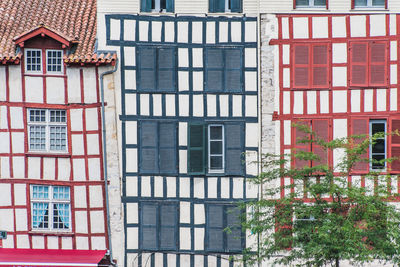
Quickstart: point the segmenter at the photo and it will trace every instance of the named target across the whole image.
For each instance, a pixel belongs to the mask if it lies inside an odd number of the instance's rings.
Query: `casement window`
[[[328,0],[295,0],[296,8],[325,8],[326,6],[326,1]]]
[[[226,122],[222,124],[213,123],[207,124],[190,124],[188,128],[188,173],[195,174],[219,174],[242,175],[244,174],[243,154],[244,150],[244,127],[243,123],[237,122]]]
[[[329,151],[325,149],[316,143],[302,143],[298,141],[303,140],[307,140],[310,138],[309,134],[296,127],[294,128],[296,144],[296,151],[312,152],[321,159],[318,161],[308,161],[296,158],[294,158],[294,166],[297,168],[310,167],[324,164],[328,164],[328,159]],[[330,123],[328,119],[315,119],[311,120],[304,120],[295,123],[306,126],[312,130],[315,133],[314,140],[316,140],[315,138],[324,140],[325,142],[329,141],[329,135]]]
[[[242,234],[241,221],[242,211],[236,206],[228,204],[208,204],[207,207],[206,238],[206,247],[207,251],[218,252],[241,252],[245,245],[243,232]],[[230,231],[224,230],[229,227]]]
[[[25,49],[24,55],[25,57],[25,71],[29,73],[42,73],[42,67],[43,61],[42,49]],[[63,50],[56,50],[50,49],[46,51],[46,71],[50,73],[63,73]]]
[[[315,89],[322,88],[329,88],[330,84],[329,73],[329,48],[328,44],[306,44],[295,44],[293,47],[293,60],[294,64],[293,69],[293,88]]]
[[[206,91],[217,92],[241,92],[243,89],[243,64],[242,60],[243,56],[243,52],[241,48],[206,48],[205,51],[206,68],[205,69],[205,87]]]
[[[177,250],[178,237],[178,206],[176,203],[154,202],[142,202],[140,207],[141,211],[140,212],[141,216],[140,219],[141,223],[140,226],[140,248],[146,250]]]
[[[71,214],[70,201],[70,188],[65,186],[31,185],[31,208],[32,230],[67,230],[71,229],[71,219],[70,212]]]
[[[140,121],[139,126],[140,137],[139,152],[139,169],[141,173],[154,174],[177,174],[177,125],[175,122],[147,121]]]
[[[209,11],[210,13],[214,13],[221,12],[221,13],[226,12],[241,12],[242,10],[242,0],[209,0]]]
[[[138,66],[138,89],[145,91],[176,91],[176,48],[166,47],[139,46],[137,50]]]
[[[27,113],[28,131],[28,139],[29,151],[61,152],[67,152],[67,125],[66,110],[34,109],[28,109]]]
[[[386,1],[388,0],[352,0],[353,2],[353,8],[385,8],[386,6]]]
[[[361,87],[365,87],[388,86],[387,56],[388,42],[384,41],[365,41],[363,42],[351,42],[349,47],[350,51],[350,86]]]
[[[160,12],[158,13],[165,12],[174,12],[174,0],[141,0],[141,11],[144,12]]]
[[[386,135],[384,136],[380,136],[374,140],[375,141],[371,144],[369,149],[370,153],[369,152],[370,158],[370,168],[373,170],[381,170],[385,168],[386,166],[385,162],[378,162],[387,158],[386,146]],[[371,137],[375,134],[381,133],[385,134],[386,132],[386,120],[370,120],[369,125],[369,132]]]

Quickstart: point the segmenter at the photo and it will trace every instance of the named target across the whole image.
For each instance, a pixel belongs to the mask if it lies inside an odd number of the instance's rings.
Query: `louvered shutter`
[[[158,83],[157,87],[159,90],[170,91],[174,91],[176,87],[175,84],[174,73],[175,75],[175,50],[172,48],[157,48],[157,83]]]
[[[141,0],[141,12],[151,12],[151,0]]]
[[[223,50],[221,49],[206,49],[206,89],[210,91],[222,91],[224,86],[224,69]]]
[[[237,207],[233,207],[227,206],[226,209],[227,225],[230,229],[232,233],[226,232],[227,238],[226,237],[227,241],[226,243],[228,252],[229,251],[240,251],[242,248],[242,239],[241,220],[240,215],[241,217],[241,212],[239,208]]]
[[[160,247],[162,249],[175,249],[177,240],[176,239],[176,226],[178,222],[177,213],[177,206],[174,204],[164,204],[160,206]]]
[[[166,11],[169,12],[174,12],[174,0],[166,0]]]
[[[140,124],[140,147],[139,145],[140,153],[140,162],[139,166],[140,172],[145,173],[159,173],[158,162],[158,131],[157,122],[147,121],[141,121]]]
[[[310,139],[309,138],[309,134],[302,131],[297,127],[295,127],[295,135],[296,151],[300,151],[309,152],[311,147],[309,143],[301,143],[298,141]],[[310,161],[302,160],[303,159],[294,158],[294,162],[295,162],[294,166],[299,169],[304,167],[306,166],[310,166]],[[310,127],[310,122],[308,121],[299,121],[295,124],[304,125]]]
[[[368,135],[369,133],[369,120],[364,118],[356,118],[352,119],[352,126],[351,124],[352,130],[352,135]],[[362,161],[354,164],[353,169],[354,171],[363,172],[368,172],[369,164],[369,162],[367,162]],[[364,141],[366,137],[364,138],[359,138],[354,140],[356,144],[359,144]],[[368,152],[364,153],[366,154],[361,155],[361,159],[368,159]]]
[[[207,236],[208,242],[207,246],[208,250],[215,251],[222,251],[224,248],[224,218],[224,209],[222,205],[208,205],[208,214],[207,221],[208,219],[207,230]]]
[[[225,52],[225,89],[229,91],[238,92],[242,91],[241,72],[241,60],[242,56],[241,53],[241,49],[237,48],[238,49],[226,49]]]
[[[309,49],[309,45],[295,45],[294,50],[294,87],[301,88],[308,87],[310,83],[309,82]]]
[[[386,42],[370,42],[370,83],[371,86],[382,86],[387,85],[386,64],[386,49],[387,45]]]
[[[316,138],[324,140],[325,142],[329,141],[329,121],[327,120],[313,120],[312,123],[313,132],[316,134]],[[324,165],[328,164],[328,150],[326,150],[322,147],[315,143],[312,143],[312,147],[313,153],[319,156],[320,160],[315,162],[312,162],[313,166],[318,165],[324,164]]]
[[[142,215],[141,220],[142,220],[141,227],[142,240],[141,244],[143,249],[157,249],[157,218],[158,208],[156,204],[152,203],[142,203],[141,210]]]
[[[139,88],[142,90],[152,90],[156,89],[156,78],[155,74],[156,58],[156,51],[154,48],[148,47],[140,47],[138,50],[140,60],[139,63]]]
[[[205,140],[205,128],[203,124],[189,124],[189,132],[188,137],[189,135],[188,156],[189,160],[188,161],[188,172],[191,173],[204,174],[206,165],[205,158],[205,150],[206,152],[205,145],[206,141]]]
[[[242,10],[241,6],[242,2],[242,0],[231,0],[231,12],[241,12]]]
[[[391,135],[391,145],[390,150],[391,154],[390,157],[393,158],[399,158],[394,160],[391,164],[391,169],[394,171],[400,171],[400,136],[396,135],[395,133],[397,130],[400,134],[400,118],[395,118],[391,119],[391,131],[394,135]]]
[[[312,69],[313,85],[314,88],[325,88],[329,86],[328,81],[328,45],[322,44],[324,45],[314,45],[312,46],[313,52],[313,65]]]
[[[243,142],[244,138],[244,127],[243,123],[224,123],[225,131],[225,164],[226,168],[225,169],[225,173],[229,175],[244,175],[244,165],[243,158],[244,146]]]
[[[173,174],[177,173],[177,158],[176,154],[177,149],[176,144],[176,123],[172,122],[160,122],[159,125],[159,167],[161,173],[168,173]]]
[[[351,64],[351,72],[350,85],[357,86],[367,86],[368,84],[367,78],[368,74],[367,66],[368,64],[368,43],[364,42],[365,43],[357,43],[353,42],[350,44]]]

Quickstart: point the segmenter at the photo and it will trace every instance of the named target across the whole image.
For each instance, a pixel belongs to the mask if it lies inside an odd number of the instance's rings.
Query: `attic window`
[[[63,55],[63,51],[61,50],[47,49],[49,50],[39,49],[25,49],[25,71],[29,73],[42,73],[42,65],[44,61],[46,63],[45,70],[47,73],[56,74],[62,74],[63,70],[63,63],[62,59]]]
[[[42,59],[41,50],[39,49],[28,49],[26,50],[25,51],[25,61],[26,71],[29,72],[40,72],[42,71],[41,64],[42,64],[41,57]]]
[[[62,50],[47,50],[47,72],[62,72]]]

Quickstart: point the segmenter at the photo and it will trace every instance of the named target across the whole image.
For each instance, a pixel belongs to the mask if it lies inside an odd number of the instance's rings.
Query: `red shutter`
[[[313,86],[319,88],[325,88],[329,86],[328,83],[328,45],[324,44],[322,45],[318,44],[313,46],[313,71],[312,75],[313,79]]]
[[[308,87],[309,85],[309,45],[295,45],[294,50],[294,86],[300,88]]]
[[[325,142],[329,141],[329,121],[326,119],[322,120],[313,120],[312,123],[312,127],[315,134],[315,138],[324,140]],[[320,146],[315,143],[312,144],[312,149],[313,153],[319,156],[320,160],[321,161],[313,162],[313,165],[328,164],[328,150],[326,150]]]
[[[370,86],[376,85],[381,86],[387,85],[386,68],[386,49],[387,45],[386,42],[371,42],[370,45]]]
[[[351,63],[351,70],[350,85],[355,86],[367,86],[368,83],[367,78],[368,53],[367,54],[368,48],[368,44],[367,42],[361,43],[356,43],[352,42],[350,45]]]
[[[351,126],[352,128],[352,135],[368,135],[369,131],[369,120],[365,118],[354,118],[353,117]],[[358,162],[353,166],[353,170],[359,172],[368,172],[369,164],[368,162]],[[360,138],[354,140],[356,144],[360,144],[364,139],[365,138]],[[368,159],[368,152],[367,152],[360,157],[363,159]]]
[[[399,159],[395,159],[391,164],[391,169],[394,171],[400,171],[400,137],[394,133],[396,130],[400,132],[400,118],[394,118],[392,119],[391,120],[391,131],[393,134],[391,137],[390,150],[391,154],[390,157],[393,158],[399,158]]]
[[[299,140],[304,140],[309,139],[309,134],[304,132],[304,131],[299,130],[296,126],[295,131],[295,145],[296,151],[301,151],[310,152],[310,147],[311,149],[310,143],[299,143]],[[303,160],[295,158],[294,157],[295,167],[298,168],[302,168],[306,166],[310,166],[310,161]],[[308,121],[299,121],[295,124],[304,125],[310,127],[310,122]]]

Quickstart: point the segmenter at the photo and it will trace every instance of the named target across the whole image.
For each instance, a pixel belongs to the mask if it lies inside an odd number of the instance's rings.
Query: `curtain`
[[[54,213],[55,215],[57,210],[60,221],[64,224],[64,227],[59,227],[62,228],[69,228],[69,204],[55,204],[54,207]]]
[[[47,228],[48,222],[48,203],[33,203],[33,228]]]

